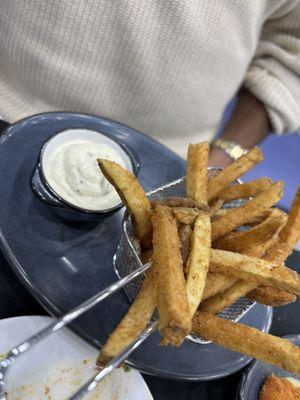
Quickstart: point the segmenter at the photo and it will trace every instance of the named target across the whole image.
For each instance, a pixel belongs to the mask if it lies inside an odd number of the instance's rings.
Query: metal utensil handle
[[[7,352],[3,359],[0,362],[0,400],[6,400],[5,385],[5,381],[4,381],[6,373],[9,367],[15,363],[17,358],[49,335],[57,331],[70,323],[99,303],[122,288],[125,285],[129,283],[143,273],[150,267],[151,263],[147,263],[118,281],[112,284],[103,290],[69,312],[48,325],[44,328]]]
[[[150,323],[147,327],[136,340],[129,345],[115,357],[110,361],[106,365],[102,370],[97,373],[76,392],[75,394],[68,398],[68,400],[80,400],[83,396],[88,394],[92,392],[97,386],[103,378],[112,372],[112,370],[116,368],[140,345],[157,329],[157,321],[155,321]]]

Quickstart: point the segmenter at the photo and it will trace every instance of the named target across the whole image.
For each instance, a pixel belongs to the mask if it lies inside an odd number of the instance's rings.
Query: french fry
[[[183,207],[175,207],[173,208],[172,209],[173,213],[177,221],[184,224],[193,225],[196,219],[200,212],[200,210],[199,209]]]
[[[226,291],[216,293],[215,295],[205,300],[200,304],[199,309],[200,311],[204,311],[208,312],[212,314],[216,314],[222,311],[236,302],[240,297],[244,297],[250,290],[255,288],[256,284],[241,280],[239,280],[234,284],[225,290]]]
[[[223,204],[224,203],[222,199],[218,199],[214,201],[213,201],[210,206],[209,209],[209,213],[210,217],[213,217],[221,208]]]
[[[134,227],[136,236],[141,239],[142,247],[147,248],[151,243],[152,228],[151,223],[151,217],[152,213],[151,209],[151,205],[144,191],[136,178],[133,174],[114,162],[102,159],[98,159],[99,166],[102,172],[107,179],[115,188],[131,215],[134,221]]]
[[[181,248],[180,247],[182,260],[183,263],[185,272],[187,272],[187,270],[186,265],[190,248],[191,237],[192,233],[192,229],[190,225],[179,223],[178,230],[178,232]]]
[[[259,215],[255,217],[248,222],[247,221],[247,226],[252,227],[253,227],[259,224],[265,220],[270,217],[274,217],[282,215],[282,214],[287,216],[287,213],[275,207],[273,207],[266,210],[265,210]]]
[[[201,304],[201,310],[207,311],[211,313],[217,313],[230,306],[236,302],[241,297],[247,296],[249,298],[262,304],[276,306],[289,304],[295,301],[297,297],[293,294],[273,287],[269,287],[261,286],[257,287],[257,285],[252,283],[241,280],[237,280],[233,285],[218,293],[208,299]],[[253,249],[250,242],[250,247],[246,249],[244,254],[257,257],[261,257],[264,249],[258,245]],[[272,259],[268,260],[280,264],[285,260],[278,257],[278,246],[275,246],[277,250],[272,254],[277,255]],[[273,244],[273,238],[269,240]],[[275,239],[278,240],[278,239],[275,235]],[[253,252],[256,248],[256,253]]]
[[[257,285],[252,282],[250,282],[238,279],[234,281],[231,285],[216,293],[212,296],[203,302],[200,306],[200,310],[209,312],[213,314],[218,313],[235,303],[240,297],[246,296],[249,291],[253,290]],[[242,253],[248,255],[256,257],[261,257],[267,244],[263,246],[259,244],[255,246],[251,243],[249,243],[249,247],[244,249]],[[273,237],[268,241],[273,243]],[[290,296],[295,296],[288,293],[286,293]],[[270,288],[276,290],[278,289]]]
[[[286,224],[280,233],[280,239],[281,241],[287,243],[292,249],[300,238],[300,187],[299,187],[296,193],[291,207],[291,211],[290,211],[288,220]]]
[[[269,249],[266,252],[263,257],[265,260],[276,263],[277,264],[283,264],[290,253],[291,252],[291,248],[290,247],[287,243],[283,242],[279,242],[280,238],[277,237],[277,239],[273,246]]]
[[[128,311],[116,328],[109,337],[102,348],[96,364],[100,366],[104,364],[110,359],[114,357],[124,349],[128,345],[135,340],[146,327],[155,309],[156,293],[155,281],[153,278],[152,266],[144,281],[141,289],[137,297],[130,307]]]
[[[212,222],[212,241],[216,240],[217,238],[226,234],[230,232],[237,227],[241,226],[245,224],[250,220],[259,215],[265,210],[271,207],[278,202],[278,201],[282,196],[283,183],[280,181],[274,184],[267,190],[258,194],[256,197],[250,200],[245,204],[239,207],[229,209],[226,214],[222,216],[216,220]]]
[[[189,332],[191,327],[191,319],[186,290],[180,251],[180,245],[176,223],[169,208],[159,205],[156,206],[152,217],[153,231],[153,265],[157,287],[157,304],[159,319],[158,329],[163,338],[163,344],[169,343],[175,346],[179,346]]]
[[[249,170],[256,164],[263,160],[263,155],[261,151],[258,147],[254,147],[254,148],[244,155],[237,160],[232,163],[214,177],[208,182],[208,199],[209,201],[218,196],[219,193],[230,183],[234,181],[240,177]]]
[[[227,275],[219,273],[209,272],[208,272],[202,300],[206,300],[206,299],[211,297],[220,292],[224,291],[234,284],[237,280],[237,278]]]
[[[221,199],[225,202],[232,201],[238,199],[254,197],[261,192],[265,191],[271,187],[272,183],[271,179],[267,178],[268,177],[258,178],[258,179],[241,184],[232,185],[225,188],[218,194],[219,199]]]
[[[288,219],[284,227],[279,233],[279,238],[277,243],[266,252],[264,259],[275,262],[279,264],[284,263],[286,259],[292,251],[297,242],[300,238],[300,188],[298,188],[293,201]],[[289,293],[277,289],[264,286],[260,286],[249,293],[248,297],[264,304],[276,306],[289,304],[295,301],[296,297]]]
[[[276,236],[287,220],[287,216],[282,213],[281,215],[274,217],[271,216],[259,224],[245,231],[235,232],[231,232],[224,236],[217,239],[213,244],[213,248],[232,251],[252,256],[259,257],[272,245],[277,238]]]
[[[207,173],[207,167],[209,151],[209,144],[206,142],[202,143],[196,144],[190,144],[188,148],[187,166],[186,183],[186,187],[187,197],[188,197],[200,203],[207,204],[207,182],[208,178]]]
[[[285,290],[293,294],[300,295],[300,280],[298,274],[294,271],[286,267],[257,258],[251,257],[237,253],[221,250],[212,249],[210,255],[210,271],[232,275],[244,280],[247,280],[252,283],[262,284]]]
[[[217,317],[205,312],[197,312],[193,320],[192,331],[206,340],[210,340],[219,345],[231,350],[245,354],[249,356],[283,369],[293,374],[300,374],[300,349],[295,345],[286,339],[280,338],[260,331],[255,328],[236,323]]]
[[[279,290],[275,288],[268,286],[261,286],[254,288],[248,292],[245,296],[252,300],[264,305],[269,305],[275,307],[287,305],[292,303],[297,300],[297,296],[283,290]]]
[[[197,202],[197,201],[191,199],[186,197],[167,197],[169,198],[164,198],[157,200],[155,200],[151,201],[152,208],[159,204],[160,205],[171,207],[194,208],[192,209],[207,211],[209,210],[209,208],[206,204]]]
[[[264,210],[261,214],[253,216],[253,217],[249,216],[249,221],[247,221],[247,226],[252,227],[257,225],[264,221],[266,219],[272,216],[273,217],[283,214],[287,214],[275,207],[268,209]],[[225,216],[228,211],[233,208],[224,208],[219,210],[212,216],[212,221],[217,219],[221,217],[221,216]]]
[[[211,230],[210,219],[207,213],[202,212],[196,219],[191,239],[191,248],[188,259],[187,266],[187,271],[186,288],[189,305],[191,316],[193,316],[202,298],[203,292],[204,291],[209,264],[211,241],[210,242]]]

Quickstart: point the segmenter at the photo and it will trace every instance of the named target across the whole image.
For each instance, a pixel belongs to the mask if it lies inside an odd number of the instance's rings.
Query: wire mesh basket
[[[127,210],[124,215],[122,226],[123,232],[121,240],[114,257],[113,262],[114,270],[119,278],[122,278],[143,265],[136,251],[133,232],[133,226],[131,218]],[[182,197],[186,196],[185,183],[185,177],[177,180],[152,191],[147,194],[148,198],[151,200],[157,200],[169,197]],[[222,318],[234,321],[240,320],[250,309],[254,304],[254,302],[246,298],[240,298],[238,301],[218,314]],[[131,303],[137,296],[145,276],[141,276],[129,284],[125,287],[125,291]],[[237,207],[243,204],[245,200],[239,199],[226,204],[223,208],[228,208]],[[210,343],[193,334],[187,337],[186,339],[201,344]],[[208,178],[210,179],[220,170],[217,168],[210,168],[208,172]],[[240,184],[240,181],[235,182]]]

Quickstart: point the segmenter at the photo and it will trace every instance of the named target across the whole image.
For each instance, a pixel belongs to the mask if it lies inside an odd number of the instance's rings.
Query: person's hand
[[[247,89],[243,89],[238,93],[236,105],[231,116],[219,139],[223,139],[235,142],[244,148],[249,149],[261,142],[266,136],[270,130],[269,122],[266,111],[262,103],[251,93]],[[225,167],[233,161],[223,150],[215,148],[212,145],[209,160],[209,165],[214,166]]]
[[[216,167],[225,167],[232,162],[232,160],[223,150],[212,147],[210,153],[208,163],[209,166]]]

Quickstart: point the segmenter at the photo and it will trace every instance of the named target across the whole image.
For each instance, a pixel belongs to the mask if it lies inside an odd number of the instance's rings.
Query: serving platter
[[[185,163],[181,158],[153,139],[125,126],[103,118],[75,113],[49,113],[30,117],[7,128],[0,140],[0,191],[1,197],[0,220],[0,233],[1,247],[11,266],[21,280],[42,305],[54,316],[58,316],[79,304],[117,279],[112,261],[121,236],[124,207],[96,223],[82,224],[74,224],[65,221],[54,215],[46,205],[34,197],[29,184],[31,174],[35,167],[40,150],[44,142],[57,132],[71,128],[84,128],[96,130],[114,138],[129,147],[140,159],[139,179],[147,192],[182,177],[185,171]],[[186,341],[180,348],[160,347],[158,334],[153,334],[129,359],[127,363],[144,372],[167,378],[190,380],[209,380],[228,375],[240,369],[250,361],[249,357],[223,349],[213,344],[201,345]],[[99,348],[129,307],[129,301],[122,290],[80,318],[72,328],[91,344]],[[271,308],[255,305],[243,318],[241,322],[265,331],[269,331],[272,313]]]

